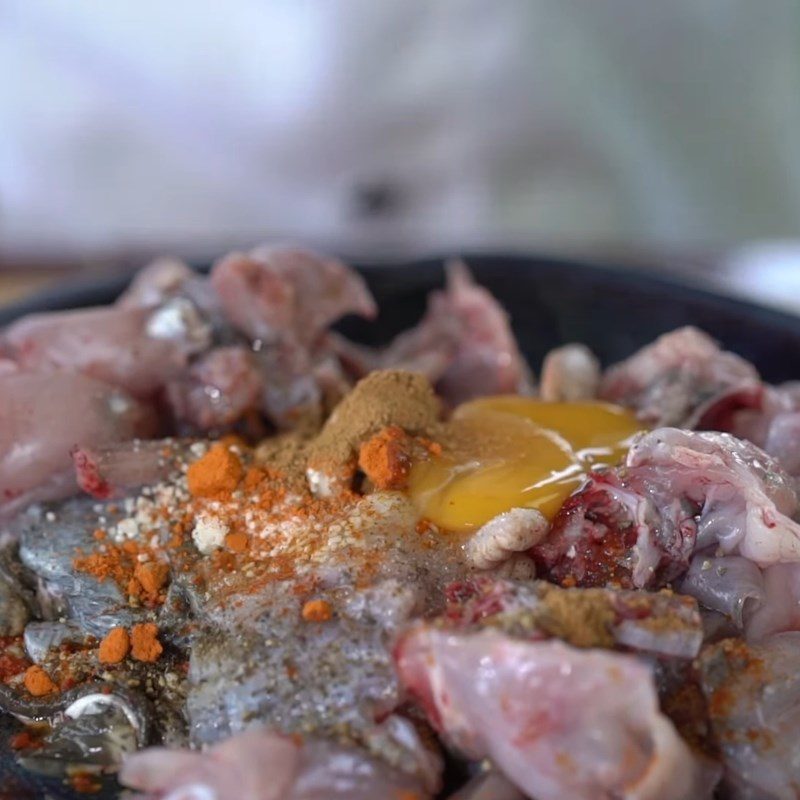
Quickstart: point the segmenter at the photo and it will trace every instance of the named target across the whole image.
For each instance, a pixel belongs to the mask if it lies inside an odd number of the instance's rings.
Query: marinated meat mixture
[[[346,314],[374,318],[379,311],[362,278],[340,261],[294,248],[266,247],[221,258],[205,278],[177,261],[160,260],[141,271],[114,306],[26,316],[0,333],[0,710],[23,724],[11,745],[27,770],[63,777],[90,794],[109,773],[140,798],[231,800],[680,800],[800,798],[800,385],[767,386],[754,367],[693,327],[668,333],[624,361],[603,369],[585,342],[566,344],[547,355],[537,380],[518,348],[505,312],[460,262],[448,266],[446,287],[432,295],[422,321],[380,350],[349,342],[331,327]]]

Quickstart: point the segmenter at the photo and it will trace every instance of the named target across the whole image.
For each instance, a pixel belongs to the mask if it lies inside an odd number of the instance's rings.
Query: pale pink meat
[[[378,314],[375,302],[361,277],[338,260],[321,256],[310,251],[284,247],[260,247],[249,254],[231,253],[216,263],[211,274],[211,282],[229,322],[248,337],[270,344],[281,341],[308,348],[316,343],[321,333],[339,318],[351,313],[371,318]]]
[[[760,641],[773,634],[790,631],[800,631],[800,564],[794,563],[772,565],[763,571],[763,595],[754,606],[752,613],[747,616],[744,626],[745,635],[749,641]]]
[[[147,309],[108,307],[30,315],[11,325],[5,332],[3,339],[11,354],[23,369],[39,371],[71,370],[114,384],[138,396],[148,396],[159,390],[167,379],[185,366],[190,355],[203,349],[207,343],[168,329],[157,324],[172,310],[165,307],[152,311]],[[179,317],[182,309],[174,309],[174,316]]]
[[[778,460],[784,469],[794,476],[800,476],[800,384],[793,382],[777,386],[762,385],[759,392],[753,394],[750,402],[740,404],[725,415],[724,420],[714,420],[716,427],[752,441]]]
[[[196,275],[184,262],[177,259],[165,257],[157,259],[137,272],[127,289],[118,299],[116,305],[123,308],[140,307],[148,308],[158,306],[181,289],[184,283]]]
[[[155,420],[151,410],[120,390],[86,376],[69,373],[18,373],[0,376],[0,394],[4,398],[0,410],[0,505],[5,513],[10,513],[31,501],[66,496],[77,489],[70,454],[77,445],[92,447],[154,434]]]
[[[764,450],[775,458],[788,473],[796,477],[800,477],[800,411],[794,410],[775,415],[770,421],[763,443]]]
[[[645,485],[661,484],[673,497],[688,500],[700,509],[697,547],[716,545],[722,553],[737,553],[764,567],[777,563],[800,561],[800,525],[791,518],[798,508],[798,500],[792,480],[774,460],[753,444],[723,433],[698,433],[673,429],[661,429],[641,436],[630,449],[625,465]]]
[[[685,425],[699,407],[716,396],[734,389],[761,384],[758,374],[752,365],[737,355],[723,350],[707,335],[694,327],[685,327],[663,335],[624,361],[609,368],[604,374],[600,388],[600,398],[634,408],[642,420],[653,426]]]
[[[711,797],[715,775],[710,779],[660,709],[650,669],[632,656],[596,650],[578,650],[555,640],[541,642],[519,641],[493,630],[470,634],[457,634],[420,622],[403,635],[395,651],[400,680],[426,711],[429,721],[457,748],[473,758],[488,758],[514,783],[537,800],[692,800]]]
[[[248,411],[259,408],[264,374],[256,355],[244,344],[213,348],[199,358],[181,375],[169,381],[167,385],[167,399],[176,418],[201,431],[223,428],[237,421]]]
[[[476,284],[465,264],[455,261],[447,264],[447,289],[430,294],[427,313],[416,327],[398,336],[383,354],[381,361],[383,367],[401,368],[426,374],[443,397],[453,405],[477,396],[508,393],[531,393],[533,386],[530,371],[516,343],[507,314],[494,297],[484,288]]]
[[[122,785],[141,791],[147,800],[181,800],[213,798],[217,800],[366,800],[410,796],[424,800],[430,796],[416,781],[381,765],[358,751],[321,741],[307,741],[301,744],[290,738],[262,729],[253,729],[226,740],[204,752],[158,748],[150,748],[130,757],[119,772]]]

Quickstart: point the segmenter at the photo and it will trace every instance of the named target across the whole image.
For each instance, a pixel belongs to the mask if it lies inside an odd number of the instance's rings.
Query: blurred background
[[[162,252],[200,260],[265,240],[294,240],[364,261],[405,258],[423,254],[489,250],[553,254],[660,271],[800,310],[800,2],[736,0],[426,0],[108,0],[0,0],[0,300],[5,301],[53,279],[128,268]]]

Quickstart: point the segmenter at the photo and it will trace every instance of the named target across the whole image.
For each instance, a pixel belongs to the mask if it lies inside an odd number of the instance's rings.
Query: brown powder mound
[[[602,590],[577,590],[561,589],[557,587],[543,586],[540,593],[541,611],[537,610],[537,625],[544,631],[552,636],[560,638],[577,647],[612,647],[614,643],[612,632],[612,626],[615,620],[615,613],[606,593]]]
[[[119,663],[125,659],[130,649],[130,638],[127,631],[124,627],[115,627],[108,632],[99,645],[98,654],[99,661],[104,664],[115,664]]]
[[[254,453],[254,460],[257,466],[249,469],[243,484],[246,492],[259,484],[263,478],[280,474],[281,479],[288,487],[305,486],[305,473],[308,456],[309,438],[303,431],[296,431],[269,437],[259,444]]]
[[[28,692],[35,697],[40,697],[58,691],[58,687],[44,670],[39,665],[33,665],[26,670],[24,678],[24,685]]]
[[[158,631],[157,625],[153,623],[141,623],[133,626],[131,630],[131,655],[136,660],[144,662],[153,662],[157,661],[163,651],[163,648],[157,637]]]
[[[354,474],[360,445],[383,429],[395,426],[412,435],[430,436],[435,433],[441,409],[440,403],[427,379],[420,375],[404,371],[385,370],[372,373],[360,381],[336,408],[317,437],[308,445],[308,467],[346,482]]]
[[[187,473],[188,489],[193,496],[215,499],[224,499],[228,494],[236,489],[244,474],[244,470],[240,459],[223,444],[218,443],[211,447],[206,454],[189,466]]]

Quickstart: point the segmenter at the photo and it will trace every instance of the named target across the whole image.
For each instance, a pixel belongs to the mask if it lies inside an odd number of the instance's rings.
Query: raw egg
[[[441,436],[442,453],[414,462],[409,479],[409,492],[421,515],[441,528],[454,531],[467,531],[477,528],[498,514],[515,507],[535,508],[551,519],[571,493],[581,485],[587,472],[593,467],[617,463],[626,453],[633,436],[642,429],[641,423],[627,409],[599,402],[553,403],[517,396],[499,396],[472,401],[457,408]]]

